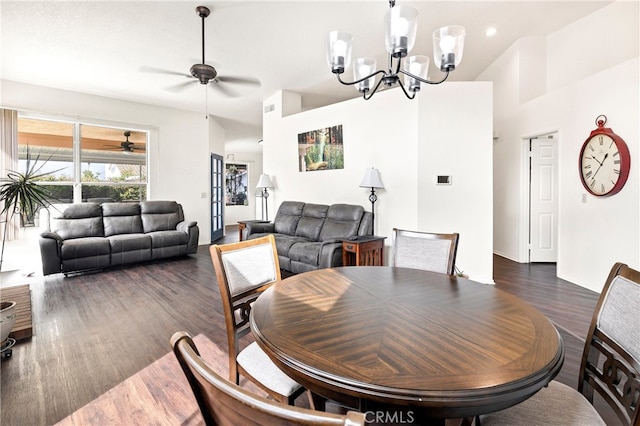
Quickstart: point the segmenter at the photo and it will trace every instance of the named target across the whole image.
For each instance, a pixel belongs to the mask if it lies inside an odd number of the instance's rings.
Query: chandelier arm
[[[401,70],[402,57],[397,59],[395,74],[397,75]],[[390,58],[393,58],[393,55],[389,54]],[[392,59],[390,59],[390,60],[392,64]]]
[[[358,80],[351,82],[349,82],[342,80],[339,73],[335,73],[338,79],[338,81],[344,85],[353,85],[359,83],[368,79],[378,74],[385,74],[386,76],[386,72],[383,70],[379,70],[375,72]],[[382,81],[382,79],[379,80]]]
[[[429,84],[433,84],[433,85],[442,83],[447,79],[449,75],[449,71],[446,71],[444,76],[441,80],[437,81],[432,81],[421,78],[415,75],[403,70],[399,70],[399,72],[417,80],[423,83]]]
[[[372,91],[369,91],[369,96],[367,96],[367,91],[363,92],[363,97],[365,100],[369,100],[377,91],[383,81],[383,79],[379,79],[376,85]]]
[[[407,98],[411,100],[414,99],[417,92],[415,90],[412,95],[409,95],[409,94],[402,83],[403,82],[399,79],[398,78],[398,83],[404,93]]]

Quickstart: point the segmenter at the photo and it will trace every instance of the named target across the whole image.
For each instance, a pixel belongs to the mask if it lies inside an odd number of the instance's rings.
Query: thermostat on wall
[[[437,185],[451,185],[452,183],[452,176],[448,175],[437,175],[437,182],[436,180]]]

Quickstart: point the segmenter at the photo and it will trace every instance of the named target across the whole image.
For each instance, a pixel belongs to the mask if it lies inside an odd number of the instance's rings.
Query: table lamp
[[[381,189],[385,189],[381,181],[378,169],[372,168],[366,170],[364,177],[362,181],[359,186],[363,188],[370,188],[371,192],[369,196],[369,200],[372,205],[372,234],[375,234],[374,229],[375,222],[374,205],[377,200],[377,196],[375,193],[375,188]]]
[[[268,192],[268,188],[272,188],[274,187],[269,175],[267,174],[261,174],[258,183],[256,187],[258,189],[262,189],[262,220],[268,221],[268,198],[269,194]]]

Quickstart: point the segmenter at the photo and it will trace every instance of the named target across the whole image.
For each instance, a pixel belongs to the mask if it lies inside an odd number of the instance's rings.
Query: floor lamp
[[[372,206],[371,210],[372,214],[372,234],[376,235],[375,234],[374,229],[375,224],[375,220],[374,205],[377,200],[377,196],[375,193],[375,189],[385,189],[381,181],[378,169],[372,168],[366,170],[364,177],[362,181],[359,186],[363,188],[370,188],[371,192],[369,196],[369,200]]]
[[[274,187],[269,175],[267,174],[262,174],[259,179],[258,183],[256,187],[258,189],[262,189],[262,220],[268,221],[268,198],[269,194],[268,192],[268,188],[272,188]]]

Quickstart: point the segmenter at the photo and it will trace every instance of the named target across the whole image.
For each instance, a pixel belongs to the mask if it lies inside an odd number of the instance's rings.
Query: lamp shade
[[[267,174],[261,174],[257,185],[256,188],[272,188],[274,187],[269,175]]]
[[[393,6],[387,12],[385,16],[385,39],[387,51],[394,57],[405,57],[414,46],[417,30],[417,19],[418,13],[417,9],[407,6]]]
[[[404,64],[404,70],[418,77],[424,79],[428,78],[429,61],[430,62],[428,57],[420,55],[408,57]],[[420,81],[416,80],[416,79],[405,74],[405,86],[411,91],[416,91],[420,90]]]
[[[372,168],[366,169],[365,175],[362,181],[359,186],[365,188],[385,188],[381,181],[378,169]]]
[[[452,71],[460,64],[463,53],[466,31],[464,27],[457,25],[450,26],[441,28],[435,31],[433,35],[434,61],[436,66],[443,71]]]
[[[371,58],[358,58],[354,63],[354,79],[359,80],[375,72],[377,64],[375,59]],[[375,77],[371,77],[357,84],[357,91],[362,92],[372,89],[375,84]]]
[[[352,43],[353,38],[351,34],[339,31],[332,31],[329,35],[327,41],[327,61],[329,66],[333,73],[342,73],[349,66],[351,61]]]

